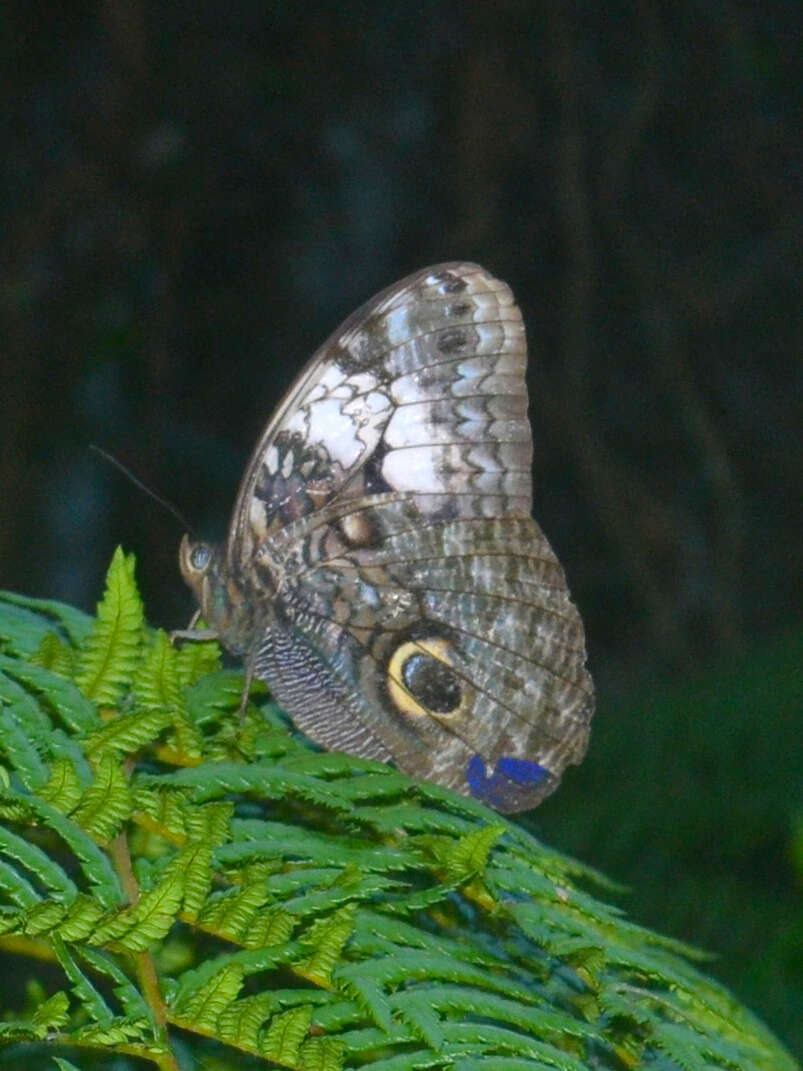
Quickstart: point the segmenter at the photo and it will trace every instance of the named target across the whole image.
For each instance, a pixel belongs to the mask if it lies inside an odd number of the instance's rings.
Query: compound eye
[[[212,557],[212,552],[210,547],[202,543],[198,543],[193,546],[189,555],[189,563],[192,569],[199,572],[203,572],[208,567]]]

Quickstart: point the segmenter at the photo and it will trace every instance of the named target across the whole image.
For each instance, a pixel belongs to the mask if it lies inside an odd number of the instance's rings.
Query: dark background
[[[797,1],[537,5],[528,2],[306,3],[116,0],[58,5],[31,1],[4,4],[0,19],[3,130],[0,283],[0,586],[93,607],[115,544],[136,552],[150,620],[167,628],[183,625],[192,607],[177,572],[175,522],[86,448],[100,443],[178,504],[204,534],[220,537],[252,442],[305,357],[353,307],[395,279],[430,262],[475,259],[511,283],[524,312],[530,339],[536,513],[562,559],[585,620],[600,706],[589,760],[529,822],[538,834],[633,886],[622,902],[637,919],[719,953],[711,966],[791,1044],[803,1050],[803,812],[800,752],[800,451],[795,420],[801,382],[801,7]]]

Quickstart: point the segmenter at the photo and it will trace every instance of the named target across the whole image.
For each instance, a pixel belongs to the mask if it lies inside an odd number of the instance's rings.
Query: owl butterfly
[[[556,788],[566,764],[580,762],[586,749],[593,704],[581,619],[569,596],[561,566],[531,514],[531,440],[525,381],[526,351],[523,321],[508,286],[472,263],[449,263],[421,270],[372,298],[346,321],[311,358],[265,430],[243,476],[225,547],[182,539],[180,568],[213,632],[270,690],[298,728],[325,748],[394,763],[405,773],[475,797],[502,812],[530,809]]]

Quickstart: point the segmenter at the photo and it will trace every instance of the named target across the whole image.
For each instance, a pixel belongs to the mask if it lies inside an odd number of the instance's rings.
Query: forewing
[[[414,496],[423,517],[530,515],[532,448],[525,383],[526,347],[522,319],[509,288],[474,263],[448,263],[419,271],[373,298],[349,318],[312,357],[262,435],[241,484],[228,536],[228,566],[241,568],[272,533],[332,502],[397,491]]]

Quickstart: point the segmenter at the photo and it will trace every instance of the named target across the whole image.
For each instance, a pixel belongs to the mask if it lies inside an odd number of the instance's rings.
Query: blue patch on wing
[[[492,773],[488,775],[485,761],[478,755],[473,755],[466,767],[466,779],[472,795],[488,805],[501,811],[516,811],[535,806],[554,787],[556,780],[549,770],[534,761],[506,756],[499,759]]]

